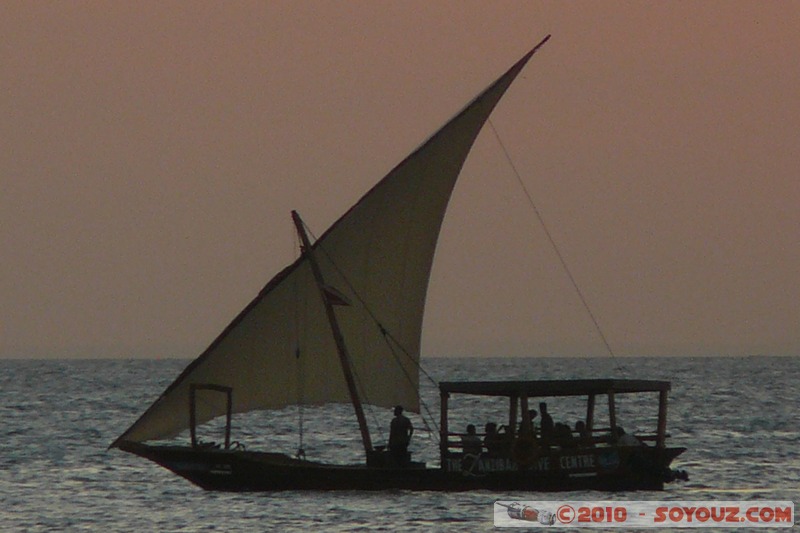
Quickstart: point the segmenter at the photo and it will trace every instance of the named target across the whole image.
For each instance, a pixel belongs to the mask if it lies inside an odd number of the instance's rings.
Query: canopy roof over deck
[[[517,396],[536,397],[578,396],[618,393],[665,392],[670,390],[670,381],[611,379],[584,379],[582,380],[548,380],[526,381],[502,381],[440,382],[439,387],[441,393],[459,393],[475,395],[511,397]]]

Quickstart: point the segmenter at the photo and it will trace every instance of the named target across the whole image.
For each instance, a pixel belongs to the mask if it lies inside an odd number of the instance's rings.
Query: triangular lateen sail
[[[438,234],[453,187],[475,138],[495,106],[513,80],[546,38],[377,184],[313,244],[326,282],[337,290],[350,306],[337,306],[337,317],[350,354],[363,403],[386,407],[401,404],[418,413],[419,350],[426,292]],[[350,400],[319,292],[306,259],[302,257],[274,277],[257,296],[198,358],[192,362],[153,404],[111,447],[126,441],[137,442],[172,437],[189,428],[189,384],[213,384],[232,388],[232,412],[279,408],[299,402],[317,405]],[[225,399],[209,395],[196,405],[197,424],[226,413]],[[303,375],[302,392],[295,376]]]

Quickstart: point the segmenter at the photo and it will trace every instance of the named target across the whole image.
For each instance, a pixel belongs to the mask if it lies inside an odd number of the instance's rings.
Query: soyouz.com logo
[[[792,527],[794,523],[794,503],[790,501],[496,501],[494,505],[494,526],[499,527],[595,527],[599,528],[624,527],[741,527],[745,528],[764,527]]]

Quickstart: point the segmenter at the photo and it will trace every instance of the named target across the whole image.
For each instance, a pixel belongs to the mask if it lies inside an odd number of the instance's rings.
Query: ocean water
[[[140,360],[0,361],[0,503],[0,531],[492,531],[492,505],[495,500],[800,500],[800,414],[797,385],[800,374],[800,358],[776,357],[720,358],[673,358],[577,359],[432,359],[423,364],[435,380],[494,379],[543,379],[609,377],[672,380],[668,428],[672,444],[689,448],[673,465],[689,471],[690,481],[668,485],[664,492],[608,493],[581,492],[553,494],[489,492],[447,493],[398,491],[376,492],[295,492],[235,494],[206,492],[146,460],[106,447],[147,408],[188,362]],[[245,442],[249,449],[278,448],[292,454],[301,443],[298,428],[302,418],[304,447],[310,458],[323,457],[343,462],[360,460],[358,431],[348,406],[332,406],[235,417],[233,438]],[[499,420],[503,407],[465,401],[453,407],[453,425]],[[436,440],[419,417],[411,418],[417,429],[411,446],[416,458],[436,463]],[[629,431],[651,427],[654,405],[619,405],[619,418]],[[575,421],[582,407],[553,399],[548,404],[555,420]],[[384,441],[391,413],[382,409],[368,409],[368,418],[377,428],[373,440]],[[423,377],[423,397],[434,417],[438,416],[438,396],[434,385]],[[218,427],[203,429],[213,437]]]

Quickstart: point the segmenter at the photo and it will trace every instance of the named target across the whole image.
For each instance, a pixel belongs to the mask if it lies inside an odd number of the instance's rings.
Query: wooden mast
[[[306,233],[302,220],[296,211],[292,211],[292,217],[303,246],[304,254],[308,259],[323,302],[336,345],[345,379],[358,422],[365,451],[368,455],[373,449],[369,432],[361,401],[359,396],[354,377],[350,358],[333,307],[326,293],[324,279],[320,268],[312,251],[312,247]]]

